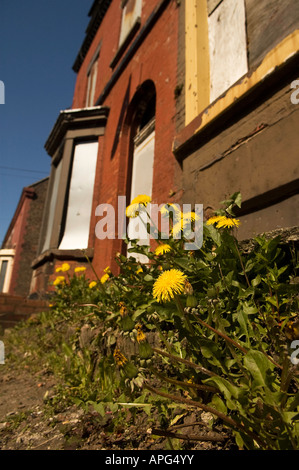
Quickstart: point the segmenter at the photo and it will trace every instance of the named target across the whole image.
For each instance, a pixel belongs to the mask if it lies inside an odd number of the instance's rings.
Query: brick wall
[[[128,183],[130,175],[131,118],[134,114],[132,107],[140,90],[147,81],[153,83],[156,91],[156,129],[153,186],[152,198],[154,203],[177,202],[181,195],[181,169],[172,152],[172,144],[176,129],[177,112],[183,120],[183,101],[178,105],[176,94],[178,82],[178,35],[180,6],[175,2],[167,2],[144,0],[142,4],[142,15],[140,28],[115,67],[111,70],[110,63],[118,48],[118,41],[122,10],[119,2],[112,2],[95,37],[88,53],[78,73],[72,107],[80,107],[85,105],[87,82],[87,70],[91,60],[100,42],[102,42],[99,58],[95,101],[101,96],[104,88],[138,35],[157,7],[164,2],[165,6],[149,32],[140,43],[132,57],[100,104],[108,106],[110,110],[104,137],[99,139],[100,143],[96,177],[91,225],[90,246],[94,246],[94,264],[97,272],[101,273],[106,266],[117,267],[113,262],[115,254],[123,250],[123,242],[119,240],[97,240],[94,235],[94,227],[98,220],[94,214],[95,207],[101,203],[108,203],[117,208],[117,196],[128,195]],[[182,83],[184,72],[181,60],[179,76]]]
[[[0,294],[0,326],[4,329],[12,327],[16,325],[19,321],[23,320],[28,319],[31,315],[40,313],[44,311],[48,310],[48,302],[44,301],[24,298],[20,296],[16,296],[8,294]]]

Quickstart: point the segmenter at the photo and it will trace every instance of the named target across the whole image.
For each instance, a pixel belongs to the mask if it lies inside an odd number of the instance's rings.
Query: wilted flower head
[[[116,348],[113,354],[115,360],[118,366],[123,366],[127,361],[127,359],[121,352],[118,348]]]

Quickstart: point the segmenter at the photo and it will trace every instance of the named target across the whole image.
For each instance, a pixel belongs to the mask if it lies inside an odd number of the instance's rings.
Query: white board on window
[[[87,143],[79,143],[75,146],[70,186],[65,228],[64,233],[59,249],[83,249],[88,247],[90,223],[95,176],[98,148],[98,142],[89,142]]]
[[[244,0],[223,0],[208,18],[210,59],[210,104],[214,101],[242,77],[248,72],[246,30],[245,17],[245,9]]]
[[[151,197],[152,193],[154,156],[155,140],[155,131],[153,131],[139,146],[135,148],[133,159],[131,194],[131,201],[139,195],[146,195]],[[141,221],[139,216],[129,220],[127,231],[129,239],[139,238],[139,245],[149,245],[150,239],[145,227]],[[142,255],[132,253],[128,253],[129,256],[132,256],[142,262],[147,262],[148,258]],[[145,224],[148,220],[146,214],[140,214]],[[147,209],[150,210],[150,204]],[[137,235],[141,235],[138,238]]]

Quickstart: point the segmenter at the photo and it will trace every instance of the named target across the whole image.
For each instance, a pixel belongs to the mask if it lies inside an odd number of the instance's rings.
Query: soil
[[[75,405],[65,406],[60,403],[53,408],[48,405],[49,401],[55,399],[57,380],[51,372],[46,369],[34,371],[27,365],[20,365],[20,360],[16,361],[9,357],[5,364],[0,366],[0,450],[166,450],[171,448],[167,437],[154,434],[152,429],[145,414],[138,415],[133,419],[129,412],[124,420],[115,420],[120,423],[116,428],[114,420],[118,417],[109,412],[103,417],[93,410],[86,411]],[[201,412],[187,411],[176,423],[177,432],[190,436],[201,434],[206,430],[206,436],[210,435]],[[233,446],[231,439],[225,436],[223,442],[170,439],[174,449],[187,450],[216,450],[229,449]],[[227,436],[227,429],[223,429],[220,424],[217,430],[218,435]]]

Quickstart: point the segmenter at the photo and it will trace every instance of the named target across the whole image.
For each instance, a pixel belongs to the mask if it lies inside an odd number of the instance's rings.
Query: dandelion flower
[[[168,244],[162,244],[158,246],[155,250],[155,254],[159,256],[159,255],[164,254],[172,250],[171,246]]]
[[[60,266],[61,267],[57,267],[55,270],[56,274],[57,273],[62,271],[62,267]]]
[[[86,271],[86,267],[76,267],[74,270],[75,273],[82,272]]]
[[[146,195],[139,195],[133,199],[131,203],[126,209],[126,216],[130,218],[134,218],[138,216],[143,207],[146,207],[151,201],[151,197]]]
[[[142,267],[139,267],[136,272],[136,274],[144,273],[143,272],[143,271]]]
[[[65,277],[63,276],[60,276],[56,277],[56,278],[53,283],[54,286],[56,286],[60,284],[65,282]]]
[[[174,238],[180,238],[180,233],[185,231],[184,230],[192,228],[191,227],[191,222],[194,222],[199,219],[199,216],[194,212],[188,212],[186,213],[181,213],[181,215],[180,219],[174,221],[174,223],[172,229],[172,234]]]
[[[165,301],[169,301],[174,298],[175,294],[179,294],[183,292],[185,284],[186,276],[183,272],[177,269],[172,269],[163,272],[159,277],[154,284],[153,291],[153,297],[159,301],[157,302]]]
[[[174,223],[171,231],[174,238],[180,238],[180,235],[184,228],[184,222],[182,217],[180,220]]]
[[[165,204],[161,207],[160,212],[162,216],[168,216],[171,211],[172,213],[172,209],[175,216],[180,218],[181,216],[181,211],[178,205],[179,204],[170,203],[166,203],[168,204]]]
[[[121,352],[118,348],[116,348],[113,354],[115,360],[118,366],[123,366],[127,361],[127,359]]]
[[[152,202],[151,201],[151,197],[146,195],[139,195],[133,199],[131,203],[132,204],[140,204],[145,206],[146,207],[148,203]]]
[[[183,220],[186,222],[190,221],[193,222],[200,219],[199,215],[194,212],[185,212],[187,213],[183,213]]]
[[[109,274],[111,274],[111,270],[109,266],[108,266],[104,269],[104,273]]]
[[[237,227],[241,224],[240,223],[239,219],[223,217],[217,224],[217,228],[226,227],[230,228],[233,227]]]
[[[64,272],[68,271],[70,269],[70,265],[67,263],[63,263],[61,267],[61,271]]]
[[[223,219],[225,219],[225,217],[223,216],[213,216],[211,217],[210,217],[206,223],[208,225],[212,225],[216,223],[217,223]]]
[[[89,288],[91,289],[97,285],[97,282],[95,281],[91,281],[89,284]]]
[[[103,285],[109,278],[109,274],[105,273],[101,278],[100,280]]]

